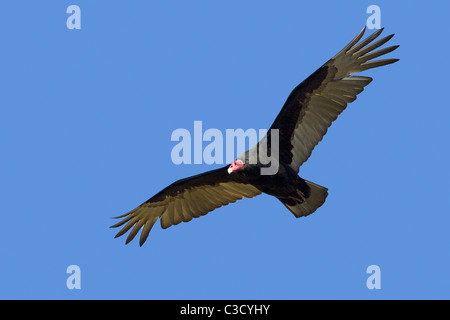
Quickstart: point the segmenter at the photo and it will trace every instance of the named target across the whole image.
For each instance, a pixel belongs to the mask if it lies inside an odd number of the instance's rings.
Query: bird
[[[364,89],[373,79],[367,76],[353,75],[367,70],[395,63],[400,59],[387,59],[371,60],[396,50],[400,45],[392,46],[376,50],[391,39],[394,33],[376,41],[384,29],[378,29],[360,42],[366,30],[365,26],[350,43],[293,89],[267,133],[254,147],[242,154],[229,165],[176,181],[131,211],[115,218],[121,220],[110,228],[122,227],[115,237],[120,237],[131,229],[126,239],[126,244],[133,240],[142,228],[139,243],[140,247],[144,244],[155,222],[159,219],[162,229],[197,218],[223,206],[245,198],[253,198],[263,193],[276,197],[297,218],[310,215],[323,205],[328,194],[327,188],[299,177],[299,168],[310,156],[316,145],[322,140],[328,129],[349,103],[353,102]],[[266,166],[259,161],[249,161],[251,156],[263,152],[272,153],[272,131],[278,134],[278,168],[274,174],[261,174],[261,169]]]

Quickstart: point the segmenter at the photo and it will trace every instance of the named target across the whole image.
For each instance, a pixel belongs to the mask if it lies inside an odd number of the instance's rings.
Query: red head
[[[229,174],[242,170],[244,167],[244,162],[241,160],[235,160],[229,167],[227,171],[228,171]]]

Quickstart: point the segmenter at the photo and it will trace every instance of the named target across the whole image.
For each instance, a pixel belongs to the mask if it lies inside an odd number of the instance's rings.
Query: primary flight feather
[[[154,223],[160,218],[162,229],[202,216],[215,209],[244,198],[252,198],[262,193],[277,197],[296,217],[306,216],[312,213],[324,203],[327,196],[327,188],[317,185],[298,176],[299,168],[310,156],[314,148],[322,139],[333,122],[349,103],[354,101],[359,93],[373,80],[369,77],[352,75],[366,70],[396,62],[398,59],[371,60],[395,50],[398,45],[375,50],[391,39],[393,34],[374,42],[384,29],[378,30],[359,43],[364,34],[365,27],[349,44],[301,83],[292,91],[270,129],[277,129],[279,148],[278,171],[272,175],[262,175],[260,169],[265,166],[260,162],[254,163],[249,161],[249,155],[265,148],[270,150],[270,144],[266,147],[261,143],[238,157],[238,159],[228,166],[177,181],[164,189],[135,209],[117,218],[123,218],[112,228],[123,227],[115,237],[121,236],[130,230],[125,243],[130,243],[141,229],[140,246],[145,242]],[[273,130],[269,130],[267,136],[262,140],[270,141]]]

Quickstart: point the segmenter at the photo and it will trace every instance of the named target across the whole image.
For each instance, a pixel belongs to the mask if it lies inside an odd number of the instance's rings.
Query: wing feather
[[[146,219],[144,227],[141,233],[140,240],[140,245],[141,247],[148,237],[149,233],[151,230],[155,222],[156,222],[158,218],[159,217],[155,216],[147,219]]]

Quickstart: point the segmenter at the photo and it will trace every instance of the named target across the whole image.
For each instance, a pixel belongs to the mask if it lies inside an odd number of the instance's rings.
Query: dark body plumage
[[[298,176],[299,168],[309,157],[315,146],[320,142],[332,123],[345,108],[373,79],[369,77],[351,75],[365,70],[393,63],[399,59],[370,60],[395,50],[398,46],[393,46],[373,51],[391,39],[393,34],[380,40],[373,42],[381,33],[382,28],[360,42],[365,30],[364,28],[349,44],[301,83],[292,91],[270,129],[276,129],[279,136],[278,142],[279,146],[278,169],[275,174],[267,175],[261,174],[261,168],[268,167],[260,162],[250,162],[251,155],[272,152],[271,145],[273,131],[269,130],[267,135],[253,148],[238,157],[238,161],[242,161],[243,169],[229,173],[227,166],[174,182],[138,207],[124,215],[116,218],[124,218],[112,227],[124,226],[116,236],[120,236],[131,229],[126,241],[131,241],[141,229],[140,246],[145,242],[154,223],[160,218],[162,228],[191,220],[224,205],[235,202],[245,197],[251,198],[263,193],[276,197],[297,217],[309,215],[323,204],[327,195],[327,188],[317,185]]]

